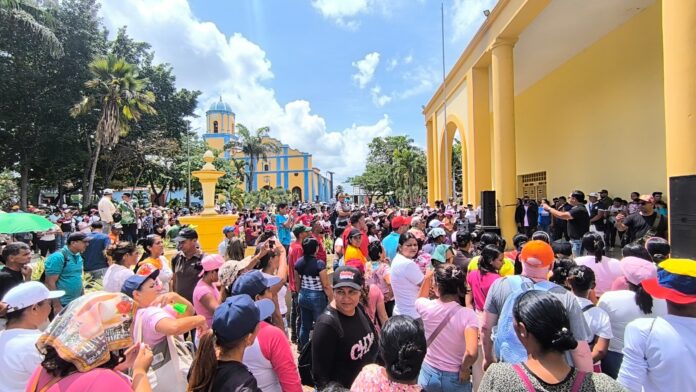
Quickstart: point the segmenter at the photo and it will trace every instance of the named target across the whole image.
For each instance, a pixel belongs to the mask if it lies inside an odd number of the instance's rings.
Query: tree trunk
[[[90,171],[88,182],[87,191],[83,198],[83,205],[86,206],[90,205],[92,201],[92,197],[95,177],[100,153],[101,149],[101,142],[97,141],[97,144],[92,165]]]
[[[54,204],[57,206],[59,206],[64,203],[62,199],[64,195],[63,188],[61,185],[61,181],[56,184],[57,188],[57,195]]]
[[[26,211],[28,206],[28,198],[29,176],[29,166],[26,156],[22,158],[20,166],[21,175],[20,184],[20,206],[21,210]]]
[[[248,183],[248,192],[252,192],[253,190],[254,167],[254,156],[250,155],[249,176],[247,183]]]

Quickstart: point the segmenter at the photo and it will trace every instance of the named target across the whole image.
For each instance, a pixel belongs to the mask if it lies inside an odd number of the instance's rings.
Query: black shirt
[[[0,272],[0,299],[2,299],[7,292],[12,288],[24,282],[24,278],[21,271],[15,271],[4,266]]]
[[[652,227],[658,215],[658,212],[653,212],[653,214],[649,216],[645,216],[638,213],[632,214],[625,218],[623,224],[628,227],[629,241],[634,241],[643,237]],[[667,239],[667,217],[661,216],[656,229],[656,236]]]
[[[199,279],[198,275],[202,270],[201,261],[204,255],[198,252],[187,260],[183,252],[178,252],[172,260],[172,267],[175,277],[175,282],[174,291],[189,301],[193,303],[193,299],[192,298],[194,289],[197,284]]]
[[[588,212],[585,206],[581,204],[574,206],[569,210],[569,212],[573,219],[568,220],[567,232],[570,239],[574,240],[578,240],[582,239],[583,235],[589,231],[590,224],[589,221],[590,217]]]
[[[328,306],[315,323],[312,339],[312,374],[319,390],[332,381],[337,382],[349,389],[364,365],[376,362],[378,350],[377,336],[367,315],[358,306],[353,316],[347,316]]]
[[[598,202],[591,205],[589,205],[589,213],[590,219],[591,219],[598,215],[601,209],[602,211],[606,210],[607,209],[603,207],[603,205]],[[603,218],[591,223],[595,225],[595,229],[598,231],[604,231],[605,229],[605,219]]]
[[[253,375],[244,364],[236,361],[218,361],[216,373],[213,382],[211,392],[263,392],[257,387],[257,382]]]

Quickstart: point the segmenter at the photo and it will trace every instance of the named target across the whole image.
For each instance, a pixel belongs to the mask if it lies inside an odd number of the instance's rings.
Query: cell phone
[[[270,248],[274,248],[275,246],[275,241],[273,240],[269,240],[269,246]]]

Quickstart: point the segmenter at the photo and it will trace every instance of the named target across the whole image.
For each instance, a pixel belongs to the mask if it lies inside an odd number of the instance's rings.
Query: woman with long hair
[[[380,335],[379,344],[379,354],[384,366],[370,364],[364,367],[351,386],[351,391],[358,392],[368,391],[377,392],[419,392],[423,389],[418,384],[418,377],[427,348],[423,327],[419,322],[407,316],[395,316],[386,322]]]
[[[111,261],[111,265],[108,268],[103,277],[103,287],[104,291],[113,292],[120,292],[123,284],[128,278],[134,274],[131,268],[137,263],[138,251],[133,243],[124,241],[117,244],[113,247],[107,249],[107,255]]]
[[[391,279],[395,302],[393,314],[397,315],[401,314],[410,316],[414,318],[421,318],[416,310],[415,303],[418,296],[419,289],[424,280],[424,275],[414,260],[418,253],[419,246],[415,236],[411,232],[407,232],[400,235],[398,243],[397,253],[391,263]]]
[[[608,350],[610,340],[613,336],[609,315],[602,309],[596,306],[591,302],[590,295],[591,290],[595,287],[595,275],[593,270],[586,266],[582,265],[573,267],[569,272],[568,281],[583,311],[583,314],[590,330],[593,338],[589,343],[592,354],[592,359],[596,369],[599,361],[605,357]]]
[[[151,265],[150,269],[158,269],[160,272],[159,279],[162,284],[161,287],[161,293],[172,291],[172,281],[173,273],[170,262],[164,255],[164,243],[162,237],[156,234],[150,234],[138,242],[143,248],[143,253],[135,268],[135,272],[136,272],[145,265]]]
[[[302,243],[303,256],[296,261],[294,273],[295,275],[295,282],[299,282],[300,287],[298,299],[301,320],[298,343],[301,348],[309,341],[310,332],[313,328],[314,324],[326,307],[332,298],[332,293],[325,262],[316,258],[317,251],[319,247],[318,241],[313,237],[306,237]]]
[[[577,265],[585,265],[593,270],[596,278],[596,283],[595,292],[597,297],[610,290],[615,279],[623,275],[620,262],[616,259],[605,256],[605,249],[604,236],[596,232],[588,232],[583,236],[581,244],[582,248],[588,255],[574,258]]]
[[[212,330],[201,335],[200,344],[191,367],[191,374],[187,392],[217,392],[238,391],[261,392],[254,377],[243,363],[244,350],[253,344],[258,330],[259,323],[270,316],[273,312],[275,306],[270,299],[263,299],[255,302],[250,296],[242,294],[227,298],[216,311],[213,317]]]
[[[503,253],[496,247],[492,245],[487,245],[482,251],[479,260],[478,269],[469,272],[466,278],[467,285],[466,302],[467,307],[473,309],[477,312],[483,312],[483,308],[488,291],[495,280],[501,277],[498,272],[503,264]]]
[[[528,354],[527,360],[520,364],[498,363],[491,364],[483,377],[479,390],[481,392],[521,392],[547,390],[551,387],[555,391],[588,391],[617,392],[625,390],[617,382],[602,374],[581,372],[569,365],[565,359],[567,351],[575,349],[578,344],[570,329],[570,322],[564,304],[553,294],[538,290],[530,290],[521,294],[514,303],[513,311],[515,332]]]
[[[624,257],[621,261],[621,267],[628,286],[626,290],[607,291],[600,299],[597,306],[608,313],[611,324],[613,337],[610,342],[607,354],[602,362],[602,371],[616,379],[623,359],[623,352],[624,334],[627,324],[638,318],[663,316],[667,314],[667,306],[665,301],[661,299],[654,299],[643,289],[641,281],[657,277],[657,271],[655,266],[652,262],[635,257]]]
[[[671,253],[671,247],[669,243],[666,239],[659,237],[652,237],[647,239],[645,243],[645,247],[652,259],[655,264],[658,264],[665,260],[669,258]]]
[[[453,264],[443,264],[427,274],[416,301],[416,309],[424,324],[425,334],[429,344],[428,349],[419,377],[419,383],[426,392],[437,391],[445,392],[454,391],[471,390],[471,367],[478,357],[478,319],[473,310],[460,305],[459,298],[466,289],[466,272]],[[434,279],[436,298],[432,300],[427,297]]]

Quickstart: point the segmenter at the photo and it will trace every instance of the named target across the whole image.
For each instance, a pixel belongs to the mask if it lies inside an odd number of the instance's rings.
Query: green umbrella
[[[40,231],[45,231],[51,229],[54,224],[44,217],[36,214],[24,213],[16,212],[18,213],[12,213],[0,214],[0,233],[9,234]]]

